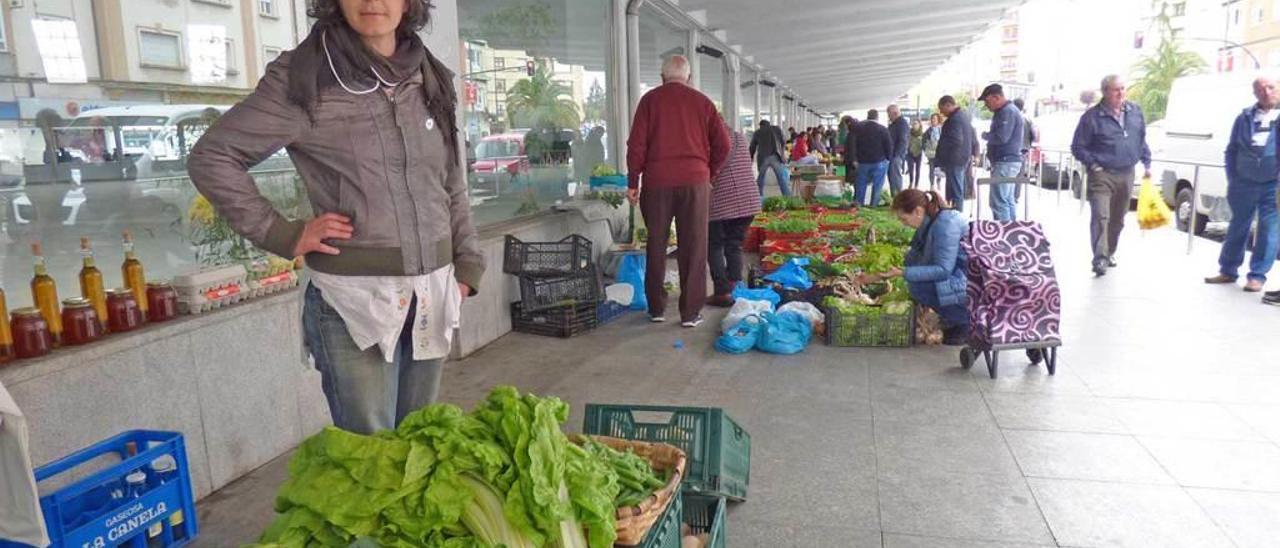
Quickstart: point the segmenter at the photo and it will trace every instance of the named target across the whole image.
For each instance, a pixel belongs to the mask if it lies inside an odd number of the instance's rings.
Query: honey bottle
[[[47,324],[54,346],[59,346],[61,342],[62,328],[60,305],[55,281],[48,274],[45,257],[43,255],[41,243],[32,243],[32,250],[34,258],[34,276],[31,281],[31,287],[33,302],[40,312]]]
[[[145,318],[148,307],[146,291],[147,287],[146,280],[142,263],[137,259],[134,249],[134,241],[131,231],[125,230],[123,234],[123,246],[125,257],[122,267],[122,276],[125,286],[133,294]]]
[[[3,288],[0,288],[0,363],[5,363],[11,361],[15,358],[14,344],[5,294]]]
[[[107,312],[105,290],[102,273],[95,265],[94,253],[88,237],[81,237],[82,268],[79,274],[79,280],[82,297],[89,300],[96,314],[101,325],[106,326]]]

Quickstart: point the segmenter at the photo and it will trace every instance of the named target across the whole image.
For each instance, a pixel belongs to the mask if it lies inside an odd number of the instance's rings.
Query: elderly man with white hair
[[[645,289],[650,318],[655,323],[665,321],[666,295],[664,284],[670,226],[674,218],[678,240],[677,260],[680,284],[679,308],[683,327],[697,327],[703,320],[701,311],[706,302],[707,282],[708,231],[711,183],[727,159],[730,148],[729,132],[714,105],[704,94],[688,85],[690,74],[689,62],[684,56],[676,55],[665,60],[662,69],[663,84],[644,95],[637,106],[628,142],[628,199],[639,204],[648,230]]]
[[[1146,127],[1143,112],[1137,104],[1126,100],[1125,82],[1117,75],[1108,75],[1101,82],[1102,100],[1080,117],[1071,146],[1072,155],[1089,170],[1086,194],[1091,207],[1091,220],[1090,227],[1093,255],[1092,270],[1098,277],[1105,275],[1108,269],[1116,266],[1114,256],[1127,212],[1135,178],[1134,167],[1139,161],[1143,164],[1146,178],[1150,176],[1151,154],[1146,141]]]
[[[1210,284],[1235,284],[1244,259],[1248,236],[1256,214],[1257,232],[1244,291],[1257,292],[1262,290],[1277,254],[1277,232],[1280,228],[1280,218],[1277,213],[1277,177],[1280,172],[1277,167],[1275,133],[1280,111],[1277,107],[1277,92],[1275,84],[1269,78],[1259,77],[1252,84],[1256,102],[1243,110],[1236,118],[1225,152],[1225,168],[1228,185],[1227,198],[1232,217],[1220,254],[1218,274],[1204,280]],[[1269,296],[1263,300],[1269,304],[1280,304]]]

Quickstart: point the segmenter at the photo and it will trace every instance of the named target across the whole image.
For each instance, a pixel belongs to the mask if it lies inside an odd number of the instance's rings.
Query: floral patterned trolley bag
[[[968,257],[967,273],[968,277],[967,293],[971,324],[970,340],[961,353],[961,365],[968,370],[980,354],[985,358],[991,378],[996,379],[1000,352],[1004,350],[1024,350],[1033,365],[1044,362],[1050,375],[1056,373],[1057,351],[1062,341],[1060,334],[1061,298],[1047,240],[1039,223],[1028,221],[1010,222],[979,220],[971,223],[970,230],[961,244]]]

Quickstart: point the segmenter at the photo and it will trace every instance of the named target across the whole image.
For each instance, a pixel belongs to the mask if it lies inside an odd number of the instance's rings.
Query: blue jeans
[[[767,157],[760,159],[758,163],[758,175],[757,182],[762,200],[765,196],[765,178],[768,170],[772,170],[779,184],[782,196],[790,196],[789,181],[790,176],[789,170],[783,162],[776,156],[771,155]]]
[[[967,174],[967,166],[960,166],[952,167],[948,166],[941,168],[944,173],[945,181],[946,198],[952,205],[955,210],[963,212],[965,200],[965,189]]]
[[[908,284],[908,290],[913,299],[918,303],[933,309],[939,314],[944,327],[949,328],[959,326],[967,326],[970,322],[968,311],[966,305],[952,305],[942,306],[939,301],[936,288],[933,282],[917,282]]]
[[[322,377],[322,386],[335,426],[355,433],[371,434],[379,430],[395,428],[409,413],[434,402],[437,397],[444,359],[414,361],[411,329],[416,303],[412,304],[392,363],[385,362],[381,349],[377,345],[363,351],[358,348],[348,331],[344,320],[324,299],[319,289],[309,284],[304,298],[303,325],[306,345]]]
[[[905,157],[895,157],[890,160],[889,168],[887,174],[891,195],[895,196],[903,189],[903,176]]]
[[[885,178],[890,162],[886,160],[876,163],[862,163],[858,164],[854,201],[859,206],[864,205],[868,186],[872,186],[871,207],[878,207],[880,198],[885,182]]]
[[[1002,221],[1016,221],[1017,200],[1015,194],[1016,184],[1010,183],[999,183],[991,185],[990,198],[990,203],[993,213],[993,219]],[[1002,161],[993,163],[992,170],[992,177],[1007,178],[1019,177],[1021,171],[1021,161]]]
[[[1237,278],[1239,268],[1243,263],[1247,237],[1256,212],[1258,225],[1250,262],[1249,279],[1264,282],[1275,261],[1280,243],[1280,216],[1277,212],[1277,181],[1262,183],[1244,180],[1239,180],[1228,183],[1227,198],[1232,216],[1219,259],[1222,274]]]

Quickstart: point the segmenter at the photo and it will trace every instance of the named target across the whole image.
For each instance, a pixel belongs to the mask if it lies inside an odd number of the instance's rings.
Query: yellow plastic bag
[[[1174,215],[1152,183],[1149,177],[1142,179],[1138,197],[1137,214],[1140,227],[1145,230],[1157,229],[1170,224]]]

